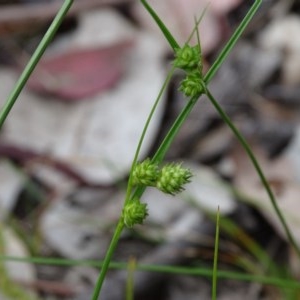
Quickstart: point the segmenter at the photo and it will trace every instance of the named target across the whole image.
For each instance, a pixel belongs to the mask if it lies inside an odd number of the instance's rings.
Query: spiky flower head
[[[139,199],[136,198],[127,203],[123,209],[122,214],[123,221],[125,225],[125,226],[130,228],[134,226],[136,224],[142,224],[145,219],[148,215],[147,203],[141,203]]]
[[[180,164],[171,163],[164,166],[161,170],[160,175],[158,179],[156,187],[160,190],[165,193],[174,195],[184,190],[184,185],[190,182],[190,180],[192,176],[192,174],[190,170],[185,168]]]
[[[190,72],[188,73],[186,77],[180,84],[179,91],[183,92],[185,96],[190,97],[200,96],[204,91],[201,73],[197,70],[196,71]]]
[[[133,170],[132,176],[133,184],[134,185],[136,185],[155,186],[157,179],[159,174],[158,165],[151,162],[149,158],[143,161],[144,162],[137,163]]]
[[[194,70],[198,68],[202,69],[201,54],[199,45],[193,46],[193,47],[187,44],[186,44],[181,48],[179,48],[175,50],[175,58],[174,63],[175,67],[181,68],[182,69],[186,71]]]

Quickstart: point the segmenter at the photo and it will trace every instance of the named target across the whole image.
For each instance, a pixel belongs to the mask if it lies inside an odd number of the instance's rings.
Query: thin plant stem
[[[281,223],[288,239],[291,244],[295,250],[300,259],[300,250],[295,239],[294,238],[280,209],[278,206],[276,199],[264,174],[256,158],[249,145],[245,139],[241,134],[237,128],[231,121],[229,117],[216,100],[208,89],[206,91],[207,96],[223,120],[229,127],[232,131],[243,147],[248,156],[252,163],[262,183],[268,195],[275,212]]]
[[[52,40],[74,0],[66,0],[57,14],[43,38],[32,56],[29,61],[14,87],[6,102],[0,112],[0,129],[1,129],[6,119],[17,99],[20,94],[33,71],[40,60],[46,49]]]
[[[218,207],[216,219],[216,230],[215,237],[214,254],[213,267],[212,286],[212,300],[216,300],[217,298],[217,279],[218,261],[219,242],[219,228],[220,212],[219,207]]]
[[[95,286],[91,300],[98,300],[101,289],[108,269],[110,264],[111,258],[114,252],[119,240],[121,234],[124,227],[124,224],[122,219],[120,219],[118,223],[108,249],[105,256],[102,267],[101,266],[101,271]]]
[[[289,277],[280,278],[277,276],[266,276],[262,274],[250,274],[242,272],[222,270],[218,270],[217,275],[219,279],[228,279],[251,282],[255,282],[280,288],[297,291],[296,290],[300,291],[300,282],[294,279],[290,278],[289,275],[284,273],[284,275]],[[76,260],[60,258],[34,257],[21,257],[0,255],[0,261],[11,261],[21,263],[27,263],[43,265],[60,266],[81,266],[100,267],[104,264],[102,261],[94,260]],[[138,271],[163,273],[177,275],[175,274],[183,275],[198,276],[211,278],[212,274],[211,268],[206,268],[202,267],[200,268],[193,266],[186,267],[180,266],[160,265],[150,264],[152,265],[144,264],[136,264],[135,268]],[[125,270],[129,267],[127,262],[118,262],[112,261],[109,266],[110,269]]]
[[[241,272],[222,270],[218,270],[217,274],[219,279],[235,279],[243,281],[253,282],[280,287],[300,290],[300,282],[293,279],[286,279],[270,276],[247,274]],[[10,261],[22,263],[29,263],[43,265],[68,266],[84,266],[103,267],[103,261],[95,260],[76,260],[59,258],[35,257],[30,257],[24,258],[24,257],[0,255],[0,261]],[[136,264],[136,271],[155,272],[173,274],[197,276],[210,277],[212,276],[212,272],[211,268],[205,268],[163,265],[147,264]],[[128,262],[116,262],[112,261],[109,266],[110,269],[125,270],[128,268]]]

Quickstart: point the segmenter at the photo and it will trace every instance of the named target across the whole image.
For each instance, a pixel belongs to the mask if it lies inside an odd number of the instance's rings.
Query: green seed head
[[[151,159],[147,159],[142,162],[137,164],[134,168],[132,175],[133,185],[155,186],[159,173],[158,166],[157,164],[153,164],[150,160]]]
[[[172,163],[164,166],[161,170],[160,176],[159,176],[156,187],[160,190],[165,193],[174,195],[184,190],[184,185],[190,182],[190,177],[191,179],[192,175],[191,171],[187,169],[182,167],[181,164],[176,164]]]
[[[188,73],[186,77],[181,83],[179,89],[180,91],[184,93],[185,96],[190,97],[200,96],[204,91],[203,86],[201,74],[199,71],[195,71]]]
[[[133,200],[127,203],[124,208],[122,212],[122,216],[125,226],[130,228],[134,226],[136,224],[142,224],[144,220],[148,215],[147,203],[141,203],[139,199],[133,199]]]
[[[194,70],[198,68],[200,64],[201,65],[202,65],[201,60],[201,56],[200,47],[197,45],[193,47],[186,44],[181,48],[175,50],[175,58],[174,63],[175,67],[176,67],[180,68],[186,71]]]

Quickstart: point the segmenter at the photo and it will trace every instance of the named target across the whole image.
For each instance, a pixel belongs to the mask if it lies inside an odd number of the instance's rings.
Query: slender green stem
[[[283,227],[287,237],[289,241],[294,248],[300,259],[300,250],[294,238],[278,205],[274,195],[266,178],[256,158],[247,142],[236,127],[231,121],[229,117],[216,100],[207,88],[206,93],[209,99],[222,118],[224,122],[228,125],[235,135],[243,147],[252,163],[266,191],[268,195],[275,212],[279,219]]]
[[[262,2],[262,0],[256,0],[238,27],[235,31],[230,39],[224,47],[218,57],[214,62],[207,73],[206,74],[204,78],[205,83],[208,84],[214,76],[217,71],[220,67],[220,66],[224,61],[233,48],[240,37],[243,33],[249,23],[252,19],[255,13],[256,13]]]
[[[218,270],[218,279],[235,279],[243,281],[256,282],[269,285],[291,289],[295,289],[300,290],[300,282],[294,279],[282,278],[270,276],[247,274],[241,272],[221,270]],[[76,260],[59,258],[35,257],[26,257],[28,258],[12,256],[0,255],[0,261],[10,261],[22,263],[29,263],[43,265],[70,266],[79,266],[77,265],[85,266],[102,267],[103,262],[96,260]],[[202,276],[211,278],[212,274],[211,268],[184,267],[180,266],[160,265],[150,264],[136,264],[136,271],[155,272],[173,274],[197,276]],[[110,263],[109,268],[112,269],[124,270],[128,268],[128,262],[113,262]]]
[[[98,300],[101,289],[108,269],[110,264],[111,258],[114,252],[119,240],[121,234],[124,227],[124,224],[122,219],[120,219],[115,230],[110,244],[105,256],[101,270],[96,285],[94,289],[93,294],[91,299],[94,300]]]
[[[164,158],[168,149],[170,148],[171,144],[179,131],[181,127],[184,123],[187,117],[190,113],[192,110],[198,99],[198,97],[196,97],[189,100],[189,101],[175,121],[172,126],[168,133],[165,137],[152,159],[153,162],[160,163]]]
[[[219,225],[220,215],[219,206],[217,211],[216,226],[215,240],[214,251],[213,269],[212,288],[212,300],[216,300],[217,298],[217,272],[218,260],[219,242]]]
[[[38,46],[18,80],[14,87],[14,88],[0,112],[0,129],[2,128],[3,124],[21,92],[34,69],[44,53],[49,44],[52,40],[59,27],[72,4],[74,0],[66,0],[57,14],[49,28]]]

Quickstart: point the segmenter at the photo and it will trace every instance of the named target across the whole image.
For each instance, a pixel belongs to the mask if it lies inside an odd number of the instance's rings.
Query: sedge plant
[[[159,186],[156,176],[158,170],[151,170],[152,175],[148,182],[139,182],[136,187],[134,180],[137,168],[142,168],[144,163],[147,167],[157,169],[161,163],[174,138],[201,95],[206,95],[222,118],[230,128],[246,151],[268,195],[275,211],[284,229],[288,239],[300,258],[300,250],[276,202],[275,197],[261,168],[250,147],[245,139],[216,100],[207,86],[227,56],[238,40],[259,7],[262,1],[256,0],[234,33],[217,58],[208,72],[204,76],[203,72],[200,42],[198,39],[198,45],[192,47],[186,42],[181,48],[176,40],[156,13],[146,0],[141,0],[142,3],[158,25],[174,52],[175,58],[173,66],[181,69],[186,73],[186,77],[181,83],[179,89],[188,98],[187,103],[177,118],[156,152],[152,158],[138,164],[137,160],[141,143],[153,112],[151,112],[150,116],[146,123],[145,129],[142,136],[134,158],[130,174],[123,213],[118,224],[107,253],[100,274],[92,299],[97,300],[109,265],[109,263],[121,233],[126,223],[127,214],[126,209],[130,205],[132,210],[135,206],[138,218],[128,224],[130,227],[137,223],[141,224],[147,215],[146,203],[139,202],[144,191],[147,186]],[[173,194],[179,192],[183,189],[182,184],[188,183],[191,177],[187,170],[181,170],[183,178],[175,193],[170,190],[164,191]],[[175,165],[170,165],[168,179],[169,181],[180,178],[173,175],[171,169],[178,167]],[[170,77],[169,75],[155,103],[154,108],[155,108]],[[145,178],[148,171],[146,168],[143,172]],[[195,32],[198,24],[196,21]],[[153,184],[152,180],[157,183]]]
[[[110,244],[106,253],[96,285],[91,300],[99,299],[100,292],[115,249],[117,245],[122,232],[126,227],[130,228],[137,224],[142,224],[148,214],[147,204],[141,201],[142,194],[148,186],[154,187],[164,193],[174,195],[182,191],[185,185],[192,180],[192,173],[181,164],[173,163],[164,164],[163,160],[172,142],[193,108],[198,102],[200,96],[206,95],[222,118],[233,132],[244,148],[254,166],[269,197],[275,211],[282,225],[290,243],[300,258],[300,250],[277,204],[273,193],[264,174],[249,145],[227,115],[214,97],[208,86],[210,82],[234,46],[263,1],[255,0],[253,4],[244,18],[207,73],[203,75],[201,47],[198,33],[198,44],[194,46],[189,45],[190,39],[181,47],[160,18],[146,0],[140,0],[159,27],[173,50],[175,58],[171,69],[160,91],[147,120],[134,156],[128,182],[124,205]],[[140,150],[152,117],[164,91],[168,84],[176,68],[183,70],[186,76],[180,84],[179,89],[187,98],[187,102],[168,132],[153,157],[139,162]],[[29,62],[0,113],[0,129],[36,65],[47,47],[72,4],[73,0],[66,0]],[[213,278],[213,298],[216,298],[216,284],[217,274],[220,279],[220,272],[217,272],[217,252],[215,252],[215,258],[214,271],[209,273]],[[203,15],[196,22],[193,32],[197,32],[198,25]]]
[[[180,84],[179,90],[188,98],[187,103],[173,124],[156,152],[152,158],[140,163],[137,162],[140,148],[148,125],[154,110],[152,110],[146,124],[134,157],[128,183],[125,201],[124,208],[106,255],[93,295],[92,300],[97,300],[108,268],[110,260],[120,237],[121,233],[125,226],[131,227],[135,224],[141,224],[147,215],[147,203],[142,203],[140,199],[147,186],[155,186],[159,189],[161,188],[159,174],[164,173],[158,169],[163,160],[165,155],[176,135],[200,97],[205,94],[222,118],[230,128],[246,151],[269,197],[273,207],[284,229],[288,239],[300,258],[300,250],[289,228],[283,215],[278,206],[274,195],[263,172],[248,143],[233,123],[214,97],[208,87],[209,83],[234,46],[259,7],[262,1],[256,0],[253,4],[243,20],[238,27],[213,64],[209,71],[204,76],[203,72],[200,42],[198,38],[198,45],[192,47],[186,42],[181,48],[176,40],[156,13],[146,0],[141,0],[143,5],[153,18],[161,30],[174,52],[175,59],[172,66],[181,69],[187,74],[185,78]],[[180,169],[182,167],[172,164],[168,166],[166,186],[168,187],[161,190],[170,194],[174,194],[183,190],[183,185],[189,182],[192,175],[188,170]],[[136,186],[135,178],[138,168],[142,169],[140,176],[146,180],[145,182],[138,182]],[[169,74],[154,105],[155,109],[163,91],[170,77]],[[169,187],[170,182],[175,182],[179,185],[172,191],[173,187]],[[195,31],[197,31],[198,22],[196,22]],[[134,220],[135,211],[136,211],[136,219]],[[174,170],[178,168],[178,173]],[[129,214],[129,209],[133,213]],[[150,174],[150,178],[146,177]],[[130,222],[126,219],[129,218]]]

